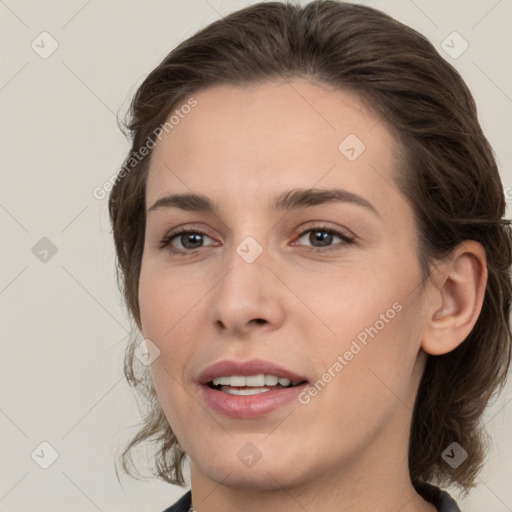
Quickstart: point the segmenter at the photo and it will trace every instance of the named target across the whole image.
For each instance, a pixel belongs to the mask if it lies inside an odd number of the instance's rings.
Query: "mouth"
[[[261,360],[240,361],[224,360],[210,366],[199,376],[198,381],[200,385],[202,398],[207,406],[217,413],[232,418],[245,419],[258,417],[267,415],[293,401],[309,384],[308,379],[277,364]]]
[[[258,375],[236,376],[218,376],[206,384],[211,389],[233,395],[244,396],[255,395],[271,391],[281,390],[296,387],[306,383],[306,380],[298,381],[292,381],[285,377],[280,377],[276,375],[266,374],[256,374]]]

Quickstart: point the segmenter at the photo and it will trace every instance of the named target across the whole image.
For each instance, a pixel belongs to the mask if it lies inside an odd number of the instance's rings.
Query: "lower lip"
[[[240,419],[260,417],[270,413],[282,406],[294,400],[308,386],[307,382],[294,387],[288,388],[272,389],[268,391],[253,395],[234,395],[213,389],[206,385],[201,385],[203,397],[207,405],[216,412],[232,418],[240,418]]]

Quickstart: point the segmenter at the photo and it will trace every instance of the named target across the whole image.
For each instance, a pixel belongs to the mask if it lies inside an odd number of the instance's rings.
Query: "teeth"
[[[236,395],[252,395],[261,393],[269,391],[269,388],[261,387],[255,387],[251,389],[225,389],[224,391],[229,394]]]
[[[265,385],[269,386],[273,386],[278,384],[279,378],[276,376],[270,375],[266,375],[265,378]]]
[[[244,376],[221,376],[213,379],[213,385],[216,386],[247,387],[263,388],[265,386],[274,386],[278,384],[284,387],[293,386],[297,385],[300,382],[293,382],[289,379],[273,375],[257,374],[258,375]],[[251,392],[246,394],[252,394]]]
[[[227,385],[235,386],[239,386],[241,387],[246,386],[246,377],[242,376],[234,376],[230,377],[230,383]]]
[[[248,386],[261,387],[265,386],[266,379],[264,374],[257,374],[259,375],[247,376],[245,378],[245,385]]]

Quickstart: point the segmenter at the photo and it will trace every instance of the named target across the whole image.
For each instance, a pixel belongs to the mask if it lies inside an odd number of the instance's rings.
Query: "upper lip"
[[[260,359],[253,359],[248,361],[226,360],[221,360],[207,367],[199,376],[197,380],[199,384],[207,384],[217,377],[224,376],[244,376],[261,374],[272,375],[287,378],[293,382],[302,382],[308,379],[273,362]]]

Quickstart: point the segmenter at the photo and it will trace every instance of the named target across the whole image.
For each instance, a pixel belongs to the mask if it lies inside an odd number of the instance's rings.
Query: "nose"
[[[285,288],[282,283],[277,277],[275,269],[270,270],[267,265],[268,259],[264,251],[255,261],[248,263],[234,250],[224,261],[225,269],[220,280],[213,290],[214,295],[210,315],[216,329],[237,338],[241,338],[252,334],[256,331],[272,331],[279,328],[282,324],[284,319],[284,298]]]

